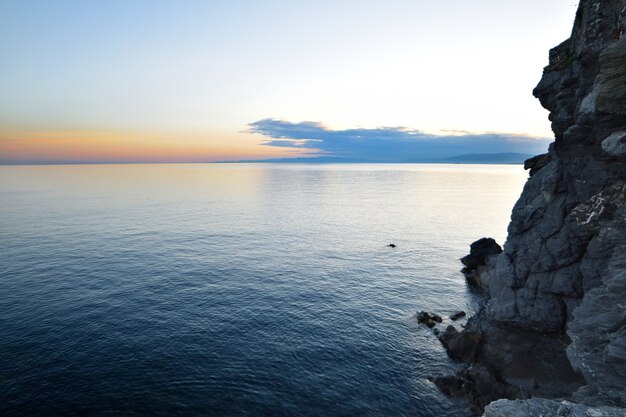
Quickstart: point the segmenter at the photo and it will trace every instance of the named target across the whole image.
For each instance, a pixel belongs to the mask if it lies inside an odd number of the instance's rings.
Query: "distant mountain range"
[[[535,156],[531,154],[517,153],[496,153],[494,154],[467,154],[455,156],[443,159],[442,162],[457,163],[480,163],[507,164],[523,164],[525,160]]]
[[[279,158],[254,160],[219,161],[222,163],[301,163],[316,164],[339,163],[447,163],[470,164],[521,164],[527,159],[535,155],[520,153],[495,153],[493,154],[466,154],[443,158],[419,159],[409,159],[401,161],[371,160],[325,156],[315,157]]]

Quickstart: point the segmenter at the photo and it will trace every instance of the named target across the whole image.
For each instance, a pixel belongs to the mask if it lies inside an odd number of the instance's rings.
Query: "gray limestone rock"
[[[524,400],[499,400],[492,403],[485,408],[483,417],[573,417],[577,416],[584,417],[626,417],[626,409],[620,408],[603,406],[599,407],[587,406],[566,401],[556,401],[539,398]]]
[[[572,341],[567,349],[569,360],[598,394],[626,406],[626,301],[626,199],[626,165],[622,159],[626,154],[626,37],[623,30],[626,17],[626,0],[585,1],[580,4],[571,38],[550,51],[550,63],[544,70],[544,76],[533,93],[549,111],[556,140],[548,157],[537,157],[526,164],[532,174],[514,208],[503,253],[481,271],[481,280],[488,289],[487,320],[534,331],[567,332]]]
[[[621,131],[619,132],[615,132],[613,133],[601,142],[601,146],[604,152],[610,155],[619,157],[626,156],[626,131]]]
[[[626,34],[626,0],[582,0],[579,5],[571,37],[550,51],[549,63],[533,93],[549,112],[555,139],[547,153],[527,160],[524,167],[530,170],[530,177],[513,209],[503,252],[488,258],[475,272],[477,281],[485,290],[488,299],[482,311],[468,321],[467,329],[459,334],[449,331],[449,341],[465,341],[463,333],[482,335],[479,353],[469,362],[491,369],[501,383],[521,388],[533,395],[564,398],[569,397],[593,406],[626,406]],[[571,407],[571,415],[623,415],[624,410],[596,408],[537,399],[526,402],[497,401],[485,410],[485,416],[514,416],[541,415],[528,410],[530,405],[545,415],[562,415]],[[534,359],[526,357],[520,346],[533,353]]]

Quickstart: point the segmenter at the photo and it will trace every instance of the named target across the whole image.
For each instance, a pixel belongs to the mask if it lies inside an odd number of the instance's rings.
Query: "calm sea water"
[[[458,270],[470,242],[487,235],[503,242],[511,209],[527,176],[521,166],[455,165],[338,165],[186,164],[178,165],[132,165],[0,167],[0,416],[464,416],[464,405],[445,398],[427,379],[455,368],[430,331],[416,324],[415,312],[422,309],[443,314],[475,308],[475,301]]]

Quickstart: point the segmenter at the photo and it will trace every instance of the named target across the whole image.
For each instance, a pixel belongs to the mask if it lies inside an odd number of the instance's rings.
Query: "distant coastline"
[[[361,160],[345,158],[324,157],[312,158],[284,158],[253,160],[211,161],[40,161],[32,161],[0,162],[0,167],[27,166],[97,165],[149,165],[172,164],[298,164],[317,165],[340,164],[452,164],[478,165],[483,164],[512,165],[520,165],[533,156],[529,154],[469,154],[456,157],[427,160],[390,161],[372,160]]]
[[[352,158],[330,157],[309,157],[287,158],[278,158],[258,160],[247,160],[221,161],[217,163],[298,163],[317,164],[340,163],[379,163],[402,164],[412,163],[419,164],[439,163],[440,164],[523,164],[524,161],[534,156],[533,154],[515,153],[497,153],[493,154],[466,154],[440,158],[433,158],[421,159],[413,158],[405,160],[395,160],[391,161],[383,160],[369,160]]]

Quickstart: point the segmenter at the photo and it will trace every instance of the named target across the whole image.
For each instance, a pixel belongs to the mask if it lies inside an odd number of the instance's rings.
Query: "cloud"
[[[248,132],[262,135],[270,139],[261,144],[268,146],[275,146],[306,150],[312,155],[320,155],[380,162],[416,162],[467,154],[521,153],[526,154],[537,154],[545,152],[551,140],[544,138],[537,138],[521,135],[498,133],[485,133],[479,134],[460,131],[449,131],[449,135],[435,135],[404,127],[384,127],[372,129],[359,128],[342,130],[329,129],[320,123],[307,121],[298,123],[268,118],[248,124]]]

